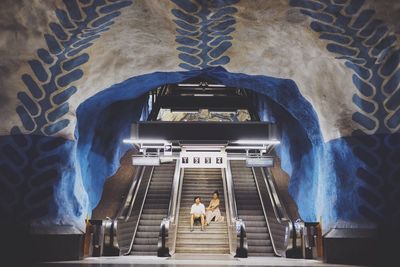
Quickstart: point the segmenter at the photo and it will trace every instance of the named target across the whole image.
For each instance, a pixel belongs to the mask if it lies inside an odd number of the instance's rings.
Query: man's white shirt
[[[196,203],[192,205],[190,214],[205,214],[205,208],[204,204],[201,203],[197,205]]]

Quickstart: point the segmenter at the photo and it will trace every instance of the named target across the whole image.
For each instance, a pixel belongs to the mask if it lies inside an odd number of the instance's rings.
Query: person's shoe
[[[204,229],[202,226],[201,231],[205,231],[205,227]]]
[[[190,232],[193,232],[194,231],[194,227],[191,227],[190,230]]]

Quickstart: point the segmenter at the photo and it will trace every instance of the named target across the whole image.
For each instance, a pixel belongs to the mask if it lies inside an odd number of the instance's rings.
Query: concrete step
[[[227,232],[227,227],[225,226],[221,227],[205,226],[205,230],[211,232],[220,232],[222,233]],[[178,227],[179,230],[182,231],[188,231],[190,230],[190,226],[188,223],[186,226],[186,224]],[[197,228],[201,229],[201,225],[196,225],[194,226],[195,230]]]
[[[229,246],[229,242],[228,237],[220,239],[212,238],[196,238],[196,236],[191,237],[193,238],[178,238],[177,241],[177,246],[194,246],[199,245],[197,246],[207,245],[226,246],[224,245]]]
[[[221,172],[219,169],[211,170],[206,169],[204,170],[195,169],[189,170],[185,169],[183,184],[180,202],[179,219],[176,252],[179,253],[203,253],[208,254],[225,253],[229,253],[229,247],[228,231],[226,222],[220,223],[213,223],[209,226],[206,226],[205,232],[200,230],[200,225],[195,225],[193,233],[190,230],[190,210],[193,203],[194,196],[199,196],[204,200],[202,204],[208,205],[214,191],[218,190],[222,196],[224,191],[223,186]],[[221,198],[221,210],[225,215],[223,207],[225,205],[223,197]]]
[[[199,235],[218,234],[228,234],[228,230],[226,229],[207,229],[204,231],[200,231],[201,227],[199,226],[194,226],[194,230],[195,231],[191,232],[189,227],[185,228],[178,228],[178,237],[182,234],[188,234],[195,233]]]
[[[196,239],[224,239],[228,238],[227,233],[228,232],[223,232],[221,233],[217,232],[205,231],[209,234],[198,234],[199,229],[198,229],[194,228],[196,229],[192,232],[188,233],[179,232],[179,239],[192,239],[194,235]]]
[[[176,246],[176,253],[187,253],[206,254],[229,254],[229,248],[227,247],[220,248],[218,247],[212,247],[208,246],[209,248],[195,248],[180,247]]]
[[[191,196],[187,197],[182,196],[181,201],[181,203],[189,203],[194,204],[194,197]],[[204,198],[200,196],[202,198],[202,202],[203,204],[207,204],[208,205],[210,201],[209,198]],[[224,206],[224,199],[220,199],[220,207],[223,206]]]
[[[205,242],[199,243],[201,241],[197,240],[193,240],[193,243],[176,243],[176,247],[185,248],[189,248],[199,250],[204,250],[223,249],[229,249],[229,242],[219,243],[218,244],[212,243],[215,241],[213,240],[209,240],[209,242]]]

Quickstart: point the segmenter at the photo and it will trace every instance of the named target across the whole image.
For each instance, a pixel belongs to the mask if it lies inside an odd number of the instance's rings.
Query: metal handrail
[[[271,172],[269,168],[267,176],[263,168],[261,168],[261,173],[264,180],[267,186],[268,192],[270,196],[274,211],[277,221],[283,224],[287,224],[287,232],[285,236],[285,244],[286,250],[296,247],[296,233],[294,223],[291,219],[285,207],[282,202],[276,189],[276,184]],[[289,244],[289,238],[291,238],[291,242]]]
[[[270,198],[273,211],[275,215],[277,221],[281,224],[286,224],[286,230],[284,244],[284,249],[281,253],[277,250],[277,246],[272,233],[268,217],[266,212],[266,208],[264,204],[262,192],[261,192],[255,171],[254,167],[251,168],[259,197],[260,198],[264,216],[270,236],[272,245],[275,255],[283,257],[285,255],[281,255],[290,247],[287,247],[293,244],[289,244],[288,239],[293,236],[293,224],[287,215],[287,213],[279,199],[279,207],[275,201],[275,200],[279,198],[274,184],[270,184],[267,180],[262,168],[260,168],[263,180],[265,183],[268,193],[269,198]],[[283,213],[287,217],[281,216]]]
[[[268,175],[266,175],[264,170],[265,169],[261,168],[261,172],[264,180],[267,185],[271,199],[275,205],[273,205],[274,211],[275,214],[278,221],[281,222],[284,220],[289,221],[291,221],[286,210],[279,197],[276,189],[276,185],[272,178],[272,176],[268,168]]]
[[[138,166],[138,170],[135,174],[135,176],[133,181],[129,190],[123,206],[121,208],[117,214],[116,219],[120,218],[125,212],[125,219],[129,217],[131,213],[133,204],[136,198],[138,188],[141,181],[143,177],[145,169],[143,166]],[[125,211],[129,208],[128,212]]]
[[[233,183],[229,160],[227,166],[225,170],[225,177],[227,189],[228,200],[229,204],[230,222],[231,226],[233,226],[236,232],[236,251],[235,257],[243,258],[247,258],[248,254],[248,249],[247,236],[246,231],[245,224],[238,216],[237,209],[236,200]]]
[[[167,217],[162,220],[160,225],[160,229],[158,239],[158,244],[157,257],[170,257],[170,248],[167,243],[167,239],[169,236],[170,225],[175,222],[175,219],[177,207],[177,201],[179,197],[178,194],[180,190],[181,170],[180,166],[180,162],[178,159],[176,162],[173,183],[171,191],[171,197],[169,205]]]
[[[143,199],[140,209],[139,215],[138,216],[138,220],[135,227],[131,242],[128,252],[123,255],[128,255],[131,253],[134,241],[137,231],[138,228],[141,215],[142,215],[143,209],[145,202],[144,200],[146,199],[150,184],[153,177],[154,168],[156,168],[153,166],[151,167],[150,178],[147,183],[146,188]],[[130,216],[132,209],[133,205],[131,205],[131,210],[130,208],[129,216]],[[135,198],[137,194],[136,192],[135,196]],[[133,202],[131,203],[134,203],[134,199]]]

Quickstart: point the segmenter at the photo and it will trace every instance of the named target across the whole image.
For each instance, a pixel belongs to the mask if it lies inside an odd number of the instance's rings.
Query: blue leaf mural
[[[238,0],[211,1],[199,0],[172,0],[177,7],[171,10],[175,18],[176,30],[177,35],[175,40],[178,46],[179,58],[182,62],[178,65],[183,69],[190,70],[201,69],[206,67],[224,65],[230,62],[230,58],[224,54],[232,45],[232,38],[231,34],[235,29],[236,21],[233,15],[238,11],[233,5],[239,2]]]
[[[38,58],[28,61],[33,73],[21,75],[22,80],[29,92],[19,92],[17,96],[20,102],[16,110],[22,122],[22,128],[15,126],[11,131],[11,137],[5,137],[1,139],[0,148],[2,152],[0,158],[0,170],[1,204],[0,209],[5,217],[17,221],[29,220],[46,215],[53,200],[53,186],[62,179],[70,179],[69,183],[73,184],[75,160],[71,158],[75,143],[60,137],[51,137],[66,128],[71,122],[63,117],[69,112],[69,98],[79,90],[72,84],[83,77],[84,73],[82,67],[89,59],[89,55],[85,51],[106,31],[110,29],[114,19],[121,14],[119,10],[132,4],[131,0],[102,0],[90,1],[64,0],[65,9],[57,9],[55,13],[59,22],[50,22],[49,27],[51,32],[44,34],[47,47],[38,49],[37,54]],[[70,188],[71,204],[76,216],[80,216],[82,212]],[[29,135],[22,134],[29,131]]]
[[[398,146],[393,144],[400,143],[398,134],[400,130],[400,51],[396,46],[396,38],[383,21],[376,18],[374,10],[363,8],[364,0],[341,1],[311,0],[290,0],[290,5],[297,8],[305,15],[311,18],[310,28],[319,34],[319,38],[327,41],[326,49],[335,54],[337,58],[345,60],[345,66],[353,70],[353,82],[357,90],[353,97],[353,102],[357,109],[352,118],[358,128],[354,131],[350,142],[354,154],[365,164],[357,169],[357,177],[361,183],[356,191],[364,203],[358,207],[360,214],[373,221],[380,222],[390,219],[394,222],[400,219],[399,212],[395,215],[397,209],[389,209],[394,205],[396,197],[399,193],[398,186],[393,186],[398,180],[400,168],[400,158],[392,155],[397,154]]]

